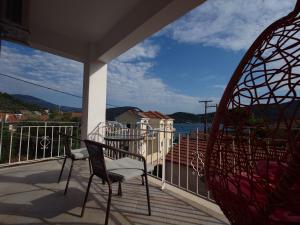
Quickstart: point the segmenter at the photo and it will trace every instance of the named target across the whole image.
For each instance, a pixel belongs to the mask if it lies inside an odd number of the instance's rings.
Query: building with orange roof
[[[151,157],[152,162],[157,160],[161,160],[163,155],[166,155],[170,150],[173,143],[173,139],[175,130],[173,126],[174,122],[174,119],[157,111],[151,111],[145,112],[138,110],[130,109],[116,117],[116,121],[123,124],[130,129],[135,129],[149,134],[141,145],[142,151],[144,155],[150,156],[146,158],[150,159]]]

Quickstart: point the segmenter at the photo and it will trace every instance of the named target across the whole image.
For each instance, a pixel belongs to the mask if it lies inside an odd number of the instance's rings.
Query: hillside
[[[83,110],[80,108],[65,106],[60,106],[56,104],[31,96],[27,95],[16,94],[11,96],[23,102],[30,104],[36,105],[43,108],[51,110],[58,110],[60,107],[60,111],[65,112],[80,112]]]
[[[254,122],[258,122],[262,120],[272,122],[270,123],[277,121],[278,118],[284,116],[286,119],[294,117],[297,119],[300,119],[300,116],[299,101],[293,101],[295,102],[287,103],[283,103],[279,105],[272,104],[268,105],[262,105],[264,104],[252,106],[252,111],[251,109],[252,115],[250,119],[249,117],[249,125],[250,125]],[[195,114],[183,112],[178,112],[168,115],[174,119],[175,119],[175,123],[203,123],[205,119],[205,115],[203,114]],[[213,119],[215,113],[208,113],[207,115],[207,119],[208,123],[211,123]],[[247,111],[247,108],[244,108],[243,112]],[[239,112],[242,113],[242,111]]]
[[[190,113],[182,112],[178,112],[168,115],[169,116],[172,118],[173,118],[175,123],[199,123],[200,121],[200,117],[198,115]]]
[[[44,110],[44,108],[35,104],[29,103],[24,102],[6,93],[4,93],[0,92],[0,111],[4,112],[19,113],[21,109],[22,110],[36,111],[40,111]]]
[[[184,112],[177,112],[175,113],[167,115],[169,116],[175,120],[174,122],[177,123],[199,123],[204,122],[205,118],[205,115],[203,114],[196,114]],[[208,112],[207,117],[208,122],[212,122],[214,114],[215,113],[209,113]]]

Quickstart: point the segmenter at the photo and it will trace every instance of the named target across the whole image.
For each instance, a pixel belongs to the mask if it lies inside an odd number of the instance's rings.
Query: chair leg
[[[147,195],[148,209],[148,215],[151,216],[151,212],[150,199],[149,189],[148,182],[147,172],[145,172],[144,179],[145,177],[146,191]]]
[[[61,178],[65,165],[67,157],[65,157],[64,160],[60,173],[58,180],[58,184],[60,182]]]
[[[121,182],[119,182],[118,191],[118,196],[122,196],[122,189]]]
[[[141,175],[142,183],[143,187],[144,185],[144,175]]]
[[[89,157],[88,159],[89,166],[90,176],[92,173],[92,167]]]
[[[88,198],[90,187],[94,174],[92,174],[89,179],[89,180],[85,196],[84,202],[82,207],[81,216],[82,217],[83,217],[85,209],[85,206]]]
[[[109,189],[109,193],[107,205],[106,216],[105,221],[105,225],[109,225],[108,224],[109,217],[111,204],[112,190],[111,185],[108,181]]]
[[[67,193],[67,191],[69,184],[70,179],[72,172],[74,162],[73,158],[71,164],[71,165],[68,177],[65,189],[64,194],[65,196]]]

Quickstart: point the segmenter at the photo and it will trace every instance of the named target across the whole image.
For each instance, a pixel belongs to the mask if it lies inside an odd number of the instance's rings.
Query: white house
[[[146,157],[148,161],[153,163],[154,161],[161,160],[163,156],[167,154],[170,150],[173,144],[174,130],[175,132],[174,126],[173,128],[174,119],[168,116],[156,111],[151,111],[145,112],[135,109],[137,110],[129,110],[123,113],[116,117],[116,121],[123,124],[128,128],[128,132],[132,134],[137,134],[145,137],[138,144],[134,143],[128,143],[128,146],[124,146],[129,149],[136,149]]]

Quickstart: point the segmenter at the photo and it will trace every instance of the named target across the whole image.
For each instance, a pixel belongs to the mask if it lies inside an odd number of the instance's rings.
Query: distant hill
[[[299,101],[294,101],[292,102],[279,104],[279,105],[274,104],[266,105],[262,104],[253,106],[251,111],[252,115],[252,117],[250,121],[249,119],[249,123],[262,120],[265,121],[272,123],[278,120],[278,118],[286,118],[286,119],[294,117],[297,119],[300,119],[300,114]],[[182,112],[178,112],[168,115],[169,116],[175,119],[175,123],[203,123],[205,119],[205,115],[203,114],[197,114]],[[212,122],[215,113],[208,113],[207,116],[207,120],[209,123]],[[244,108],[245,111],[247,111],[247,108]]]
[[[205,118],[205,115],[203,114],[196,114],[184,112],[177,112],[175,113],[167,115],[174,119],[174,122],[177,123],[200,123],[204,122]],[[212,122],[214,114],[215,113],[209,113],[208,112],[207,117],[208,122]]]
[[[20,111],[20,110],[39,111],[43,111],[44,109],[44,107],[31,103],[25,102],[18,99],[6,93],[1,93],[0,91],[0,111],[4,112],[19,113]]]
[[[25,103],[27,103],[35,105],[45,109],[56,110],[54,109],[58,110],[59,108],[60,107],[60,111],[65,112],[80,112],[83,110],[80,108],[66,106],[59,106],[59,105],[43,100],[42,99],[27,95],[16,94],[11,96]]]
[[[106,109],[106,120],[110,121],[114,121],[116,117],[129,110],[135,110],[142,111],[142,110],[136,107],[126,106],[122,107],[120,107],[110,108]]]
[[[169,116],[174,119],[174,122],[177,123],[198,123],[200,122],[200,118],[199,115],[185,112],[178,112],[168,115]]]

